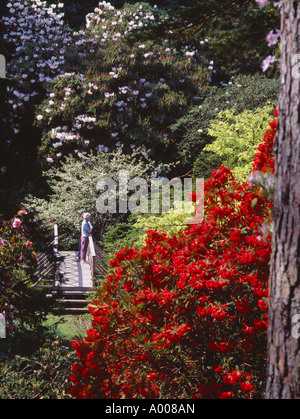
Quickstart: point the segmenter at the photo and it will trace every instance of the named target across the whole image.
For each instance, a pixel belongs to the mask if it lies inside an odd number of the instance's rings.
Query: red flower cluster
[[[266,355],[266,333],[268,325],[267,307],[269,268],[271,249],[271,236],[261,238],[260,227],[268,217],[272,204],[262,192],[247,182],[240,184],[234,180],[231,171],[221,166],[205,184],[205,220],[199,225],[193,225],[172,237],[149,230],[145,246],[141,251],[125,249],[117,254],[111,265],[113,269],[90,308],[94,320],[85,340],[72,343],[80,360],[73,367],[71,394],[77,398],[221,398],[257,398],[263,395]],[[275,121],[265,137],[254,164],[256,170],[274,169],[273,154],[273,144],[276,127]]]
[[[277,131],[278,124],[277,120],[278,116],[278,112],[277,107],[274,112],[275,120],[269,124],[271,129],[267,131],[264,136],[264,140],[262,144],[258,148],[259,153],[257,153],[254,160],[253,169],[255,171],[260,171],[264,173],[268,171],[275,172],[274,165],[274,155],[273,151],[274,143],[274,138]]]

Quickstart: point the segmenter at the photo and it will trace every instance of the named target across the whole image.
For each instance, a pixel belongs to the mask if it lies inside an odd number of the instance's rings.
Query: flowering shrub
[[[80,158],[68,157],[59,168],[53,167],[45,176],[52,192],[48,199],[44,199],[28,196],[22,207],[29,211],[35,211],[37,219],[45,225],[57,223],[66,234],[61,237],[60,244],[69,249],[78,244],[78,232],[80,231],[81,215],[88,207],[92,216],[95,237],[100,238],[107,227],[113,225],[119,220],[123,220],[127,218],[125,214],[98,213],[95,203],[104,190],[96,188],[99,180],[109,178],[116,182],[116,199],[119,203],[120,183],[120,171],[126,170],[128,174],[128,181],[135,178],[140,178],[150,181],[151,177],[156,177],[163,171],[169,169],[173,165],[158,165],[148,157],[147,153],[138,148],[132,151],[131,155],[123,153],[122,146],[113,152],[99,152],[95,155],[80,156]]]
[[[0,312],[6,319],[6,323],[9,332],[13,332],[15,328],[19,329],[23,327],[34,327],[40,324],[43,319],[47,309],[48,304],[44,295],[31,288],[36,280],[33,275],[36,265],[36,259],[35,246],[31,237],[36,235],[32,231],[36,227],[34,223],[26,212],[21,210],[16,217],[9,221],[0,220]]]
[[[271,235],[262,236],[260,227],[268,216],[272,201],[249,182],[237,183],[229,169],[220,167],[205,184],[205,219],[201,225],[195,225],[173,236],[149,230],[145,246],[140,250],[126,248],[117,253],[111,263],[112,270],[90,306],[93,322],[85,340],[74,341],[73,345],[79,359],[73,366],[71,394],[77,398],[183,398],[258,398],[263,396],[266,359],[266,333],[268,325],[267,304]],[[273,157],[271,146],[276,130],[276,120],[266,135],[254,165],[254,170],[272,165]]]
[[[273,154],[274,140],[275,134],[276,136],[277,126],[278,111],[276,107],[274,112],[275,120],[269,124],[271,128],[265,133],[263,142],[258,148],[258,152],[255,157],[253,167],[254,172],[260,171],[264,173],[270,172],[274,174],[275,170],[274,161],[275,159]]]
[[[73,41],[70,30],[65,24],[63,20],[64,15],[61,11],[63,3],[48,5],[45,1],[35,0],[27,0],[23,2],[6,3],[10,13],[2,19],[6,30],[3,38],[12,46],[12,50],[7,67],[7,77],[13,78],[18,82],[16,86],[7,88],[9,95],[7,101],[7,105],[10,110],[10,123],[13,125],[15,134],[19,132],[22,119],[29,106],[34,104],[36,95],[40,100],[44,84],[54,79],[56,76],[65,72],[64,68],[66,61],[67,50]]]
[[[162,13],[144,3],[124,7],[119,11],[108,3],[102,2],[94,13],[87,16],[87,27],[75,35],[75,45],[80,58],[77,63],[77,70],[60,75],[50,86],[48,97],[36,112],[36,124],[43,129],[43,137],[40,155],[47,167],[67,155],[85,154],[90,150],[111,151],[122,144],[127,152],[138,146],[145,146],[151,149],[157,160],[161,160],[165,150],[172,150],[173,139],[169,126],[190,109],[192,105],[199,104],[207,89],[211,72],[203,62],[202,58],[194,52],[171,49],[166,42],[161,44],[151,41],[142,43],[137,41],[130,47],[126,41],[126,37],[135,30],[144,28],[164,18]]]
[[[281,35],[281,31],[280,29],[276,29],[276,31],[273,30],[267,35],[266,40],[268,44],[268,47],[273,47],[274,49],[274,46],[278,48],[278,44],[280,40]],[[263,61],[261,66],[263,71],[264,72],[265,72],[269,69],[271,65],[279,61],[280,61],[275,54],[273,50],[273,54],[272,55],[268,55]],[[274,4],[274,7],[278,7],[280,9],[282,5],[282,1],[256,0],[256,2],[259,8],[262,9],[268,6],[272,3]]]

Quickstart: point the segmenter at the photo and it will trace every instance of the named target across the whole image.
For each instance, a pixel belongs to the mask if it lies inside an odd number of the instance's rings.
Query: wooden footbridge
[[[87,303],[88,294],[95,288],[98,279],[106,277],[106,269],[101,265],[102,257],[102,251],[94,242],[93,238],[90,236],[87,257],[87,263],[83,264],[76,260],[76,251],[59,251],[59,241],[58,226],[54,225],[54,240],[46,245],[37,256],[37,268],[35,274],[37,281],[32,287],[46,290],[47,296],[56,302],[54,312],[56,314],[83,314],[88,312]]]

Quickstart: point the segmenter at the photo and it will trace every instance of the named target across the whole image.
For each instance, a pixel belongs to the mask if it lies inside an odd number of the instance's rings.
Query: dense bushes
[[[71,395],[78,398],[119,398],[123,397],[146,398],[169,397],[222,398],[258,398],[263,396],[265,378],[268,280],[271,246],[269,233],[263,234],[262,224],[268,219],[272,204],[268,195],[248,182],[238,183],[228,169],[221,166],[205,184],[205,221],[173,236],[149,231],[145,246],[140,250],[126,248],[119,252],[111,262],[112,270],[90,306],[90,311],[94,319],[92,328],[88,330],[86,339],[72,343],[80,360],[73,366]],[[260,148],[253,167],[254,171],[274,171],[272,147],[277,124],[276,120],[264,137],[264,143]]]
[[[227,110],[219,113],[217,118],[211,122],[208,133],[214,140],[212,143],[207,145],[196,162],[194,168],[194,173],[201,177],[206,177],[206,171],[202,169],[203,161],[205,166],[210,165],[212,171],[214,168],[215,160],[217,160],[227,167],[231,169],[236,179],[240,181],[246,180],[251,172],[252,167],[252,163],[264,133],[268,125],[272,118],[272,109],[274,109],[273,105],[268,105],[262,108],[258,108],[253,111],[249,110],[244,111],[238,115],[234,110],[231,111]]]
[[[65,399],[70,398],[68,391],[70,386],[69,373],[72,362],[74,362],[74,353],[66,346],[58,340],[48,341],[36,352],[27,356],[22,355],[18,355],[11,359],[2,358],[0,353],[1,370],[0,381],[0,399]]]
[[[181,118],[172,128],[178,143],[178,149],[181,160],[190,170],[197,158],[201,159],[205,164],[206,155],[200,155],[206,145],[211,143],[214,139],[208,133],[208,129],[212,121],[216,120],[220,111],[233,110],[239,115],[246,110],[254,110],[265,106],[268,101],[275,107],[278,99],[278,81],[268,79],[263,75],[247,76],[240,75],[233,78],[226,88],[217,89],[198,106],[193,108],[189,113]],[[220,167],[217,159],[214,169]],[[206,172],[210,177],[210,166]]]
[[[194,105],[200,103],[206,93],[211,72],[198,53],[173,49],[166,42],[161,44],[152,41],[138,42],[129,47],[124,38],[135,29],[147,27],[156,22],[164,19],[164,14],[144,3],[125,7],[118,11],[106,2],[99,4],[94,13],[87,16],[86,30],[77,34],[75,45],[80,52],[76,72],[66,73],[50,85],[48,98],[36,113],[37,125],[43,129],[43,138],[40,155],[47,167],[69,154],[75,155],[89,151],[104,150],[111,151],[122,144],[126,152],[130,153],[133,147],[145,146],[151,150],[152,155],[157,161],[166,160],[172,161],[174,157],[174,141],[169,127]]]
[[[36,280],[33,275],[36,263],[35,243],[32,242],[32,234],[35,227],[25,211],[20,211],[18,215],[12,220],[5,222],[1,219],[0,228],[0,311],[5,316],[7,329],[10,333],[7,335],[13,335],[16,331],[28,328],[37,328],[45,317],[48,306],[44,295],[40,292],[32,288],[32,286]]]

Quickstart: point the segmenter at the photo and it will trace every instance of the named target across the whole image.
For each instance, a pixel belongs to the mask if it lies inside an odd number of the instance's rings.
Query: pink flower
[[[15,217],[13,224],[13,228],[17,228],[20,227],[21,223],[22,223],[20,219],[16,218]]]
[[[263,72],[266,72],[270,66],[272,64],[277,61],[276,57],[274,56],[268,56],[262,63],[262,68]]]
[[[281,31],[278,29],[277,29],[275,34],[272,30],[267,36],[266,38],[269,47],[277,44],[281,35]]]
[[[267,0],[256,0],[256,2],[261,9],[265,7],[270,2]]]

